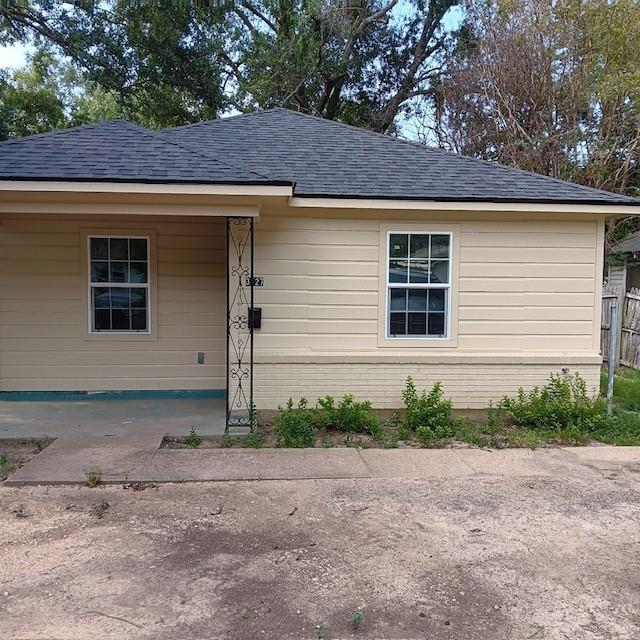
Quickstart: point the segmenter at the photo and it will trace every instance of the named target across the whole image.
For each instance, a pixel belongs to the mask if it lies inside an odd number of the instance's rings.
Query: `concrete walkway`
[[[99,472],[104,482],[193,482],[197,481],[380,478],[451,478],[468,477],[479,474],[505,477],[556,476],[569,473],[571,469],[585,465],[605,470],[627,468],[640,472],[640,447],[615,447],[605,446],[570,448],[486,450],[474,449],[396,449],[392,450],[343,448],[289,449],[158,449],[160,441],[146,435],[107,436],[67,436],[57,440],[6,480],[6,485],[84,483],[88,471]]]
[[[40,438],[44,436],[52,438],[71,437],[129,436],[149,439],[157,443],[166,434],[177,436],[187,435],[191,427],[195,427],[200,435],[223,435],[225,425],[225,400],[213,398],[108,399],[95,397],[76,401],[0,401],[0,438]]]

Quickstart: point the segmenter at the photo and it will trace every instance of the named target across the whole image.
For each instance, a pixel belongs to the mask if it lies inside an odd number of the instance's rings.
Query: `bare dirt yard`
[[[0,639],[18,640],[151,638],[155,640],[348,638],[434,640],[639,639],[640,630],[640,468],[588,469],[559,478],[482,476],[428,480],[321,480],[168,484],[155,487],[0,487]]]

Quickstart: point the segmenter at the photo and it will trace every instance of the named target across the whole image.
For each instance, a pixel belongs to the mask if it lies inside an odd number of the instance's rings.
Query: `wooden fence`
[[[625,295],[619,310],[619,342],[618,351],[620,364],[626,366],[640,369],[640,289],[633,289]],[[602,316],[601,347],[604,360],[608,362],[611,320],[611,303],[615,300],[619,300],[623,297],[616,292],[604,290],[602,300]]]

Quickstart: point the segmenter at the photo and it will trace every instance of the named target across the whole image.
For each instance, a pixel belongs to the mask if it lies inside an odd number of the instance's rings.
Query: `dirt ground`
[[[640,639],[640,473],[633,467],[616,471],[589,470],[562,478],[501,478],[480,475],[472,479],[412,480],[327,480],[174,484],[135,490],[120,487],[0,487],[0,638],[16,640],[151,638],[155,640],[352,638],[429,640]],[[356,610],[363,614],[357,631],[347,622]]]

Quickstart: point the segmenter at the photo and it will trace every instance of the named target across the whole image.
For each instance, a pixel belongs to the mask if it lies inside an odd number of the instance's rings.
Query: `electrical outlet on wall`
[[[204,364],[205,360],[205,356],[204,352],[198,352],[197,355],[197,363],[200,364]]]

